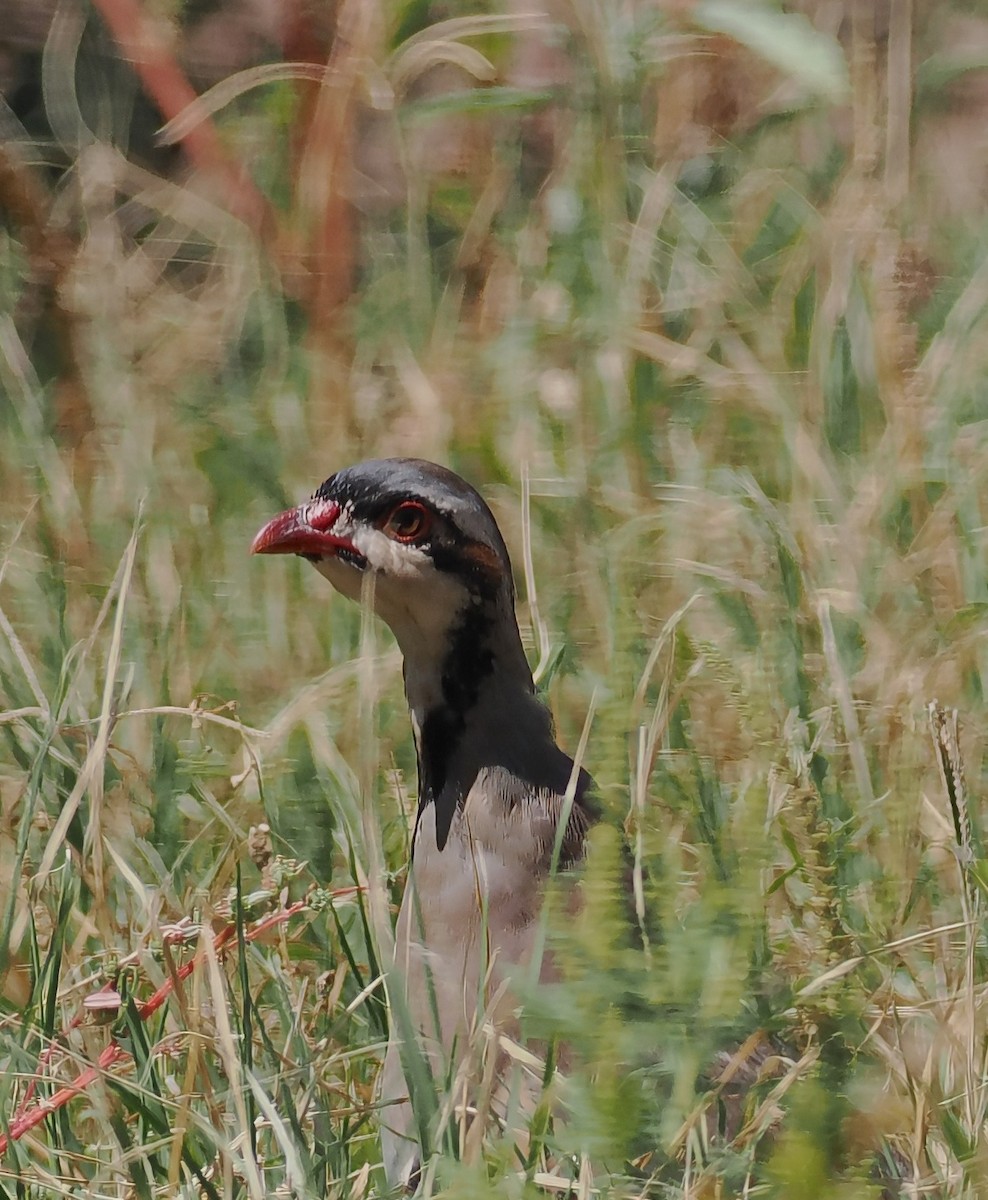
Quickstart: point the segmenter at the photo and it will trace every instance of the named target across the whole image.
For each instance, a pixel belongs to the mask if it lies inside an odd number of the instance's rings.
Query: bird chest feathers
[[[512,985],[518,975],[533,969],[541,979],[554,974],[550,955],[542,956],[540,930],[544,889],[550,869],[561,798],[541,796],[502,768],[487,768],[479,774],[462,807],[455,813],[443,849],[437,845],[436,806],[429,803],[418,816],[408,880],[398,919],[394,967],[388,988],[406,1007],[407,1029],[435,1084],[455,1077],[454,1093],[460,1098],[453,1118],[465,1133],[485,1110],[506,1128],[510,1113],[532,1114],[541,1091],[540,1074],[512,1073],[501,1045],[501,1037],[518,1038],[518,999]],[[386,1114],[382,1143],[390,1180],[413,1181],[420,1162],[402,1060],[408,1049],[394,1030],[382,1073],[379,1098]],[[523,1131],[511,1135],[524,1141]]]
[[[396,956],[405,956],[412,975],[428,969],[439,998],[440,1036],[447,1045],[454,1035],[467,1033],[511,969],[530,963],[551,849],[538,834],[545,823],[544,806],[534,797],[522,797],[520,783],[497,768],[480,772],[461,810],[455,814],[444,849],[437,847],[435,805],[424,807],[417,825],[408,883],[399,918]],[[410,1014],[424,1033],[429,1033],[430,1012]],[[410,986],[410,995],[424,996],[427,990]]]

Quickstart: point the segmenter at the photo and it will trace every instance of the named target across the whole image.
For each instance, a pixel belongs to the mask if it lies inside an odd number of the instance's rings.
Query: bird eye
[[[397,505],[388,516],[382,526],[383,531],[390,537],[399,542],[410,543],[421,541],[429,531],[432,521],[432,513],[421,504],[413,501],[405,501]]]

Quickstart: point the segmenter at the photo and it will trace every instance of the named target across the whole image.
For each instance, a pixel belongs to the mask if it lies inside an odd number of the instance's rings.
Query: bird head
[[[448,469],[420,460],[399,458],[368,461],[340,471],[328,478],[308,501],[273,518],[258,533],[251,548],[254,554],[296,554],[308,559],[339,592],[355,601],[369,595],[375,611],[391,628],[406,659],[406,672],[446,658],[452,633],[462,626],[472,611],[496,625],[501,614],[514,626],[514,592],[509,555],[490,509],[474,488]]]

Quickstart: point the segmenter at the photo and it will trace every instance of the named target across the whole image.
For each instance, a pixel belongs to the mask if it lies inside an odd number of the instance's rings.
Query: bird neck
[[[478,774],[485,768],[500,766],[523,778],[537,775],[547,753],[559,754],[554,741],[550,715],[536,694],[531,671],[524,653],[510,598],[466,605],[448,631],[442,653],[424,660],[405,654],[405,685],[419,759],[419,811],[434,801],[439,849],[443,848],[455,811],[462,806]]]
[[[405,688],[410,711],[417,730],[421,732],[430,719],[437,720],[437,714],[446,713],[442,723],[467,725],[474,713],[489,706],[532,696],[535,691],[531,670],[525,656],[511,601],[498,599],[465,604],[445,632],[440,645],[403,647]]]

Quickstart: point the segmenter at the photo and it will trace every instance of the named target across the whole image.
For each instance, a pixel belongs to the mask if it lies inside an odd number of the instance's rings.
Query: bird
[[[583,859],[596,811],[593,779],[557,743],[550,713],[536,689],[515,613],[515,588],[508,549],[490,508],[476,489],[448,468],[418,458],[383,458],[343,468],[325,480],[305,503],[276,515],[259,530],[250,549],[254,554],[294,554],[309,560],[339,593],[356,602],[366,598],[394,635],[403,658],[403,678],[417,758],[418,794],[406,884],[396,923],[394,961],[388,988],[399,987],[406,1021],[393,1021],[380,1078],[384,1168],[390,1184],[414,1188],[423,1166],[405,1071],[409,1025],[434,1075],[441,1079],[466,1044],[478,1017],[510,1022],[514,1009],[509,976],[538,955],[545,885],[555,869],[570,873]],[[539,966],[543,978],[552,971],[550,957]],[[493,1008],[482,1012],[484,995],[494,996]]]

